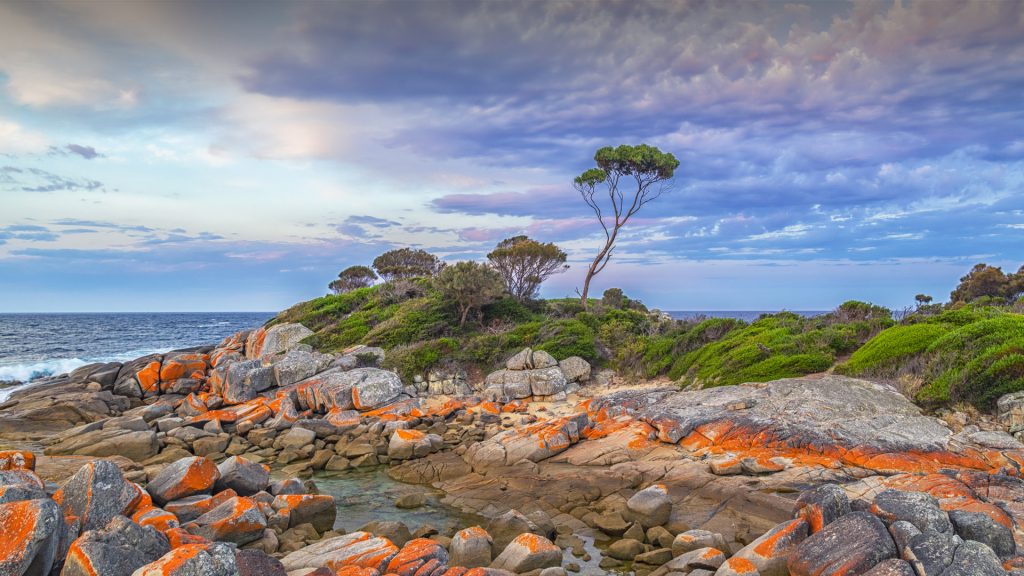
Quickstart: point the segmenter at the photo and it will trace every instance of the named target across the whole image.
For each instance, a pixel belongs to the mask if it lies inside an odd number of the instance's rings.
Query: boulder
[[[212,543],[188,544],[175,548],[157,560],[140,568],[134,572],[131,576],[240,576],[235,557],[235,548],[229,544],[220,542]]]
[[[222,374],[222,381],[220,394],[226,404],[238,404],[252,400],[262,391],[272,387],[274,383],[272,369],[263,367],[260,359],[231,363],[224,368],[217,368],[218,373]]]
[[[459,531],[455,534],[449,547],[451,553],[450,560],[452,565],[470,568],[489,566],[493,558],[493,541],[489,533],[479,526],[474,526]]]
[[[489,521],[486,531],[492,538],[494,551],[502,550],[518,536],[525,533],[542,534],[542,529],[530,519],[516,510],[509,510],[501,515],[493,518]]]
[[[332,529],[336,519],[337,509],[333,496],[318,494],[283,494],[275,497],[271,505],[274,510],[285,512],[289,515],[289,526],[294,527],[304,524],[312,524],[317,531],[322,533]]]
[[[399,576],[439,576],[446,570],[449,557],[447,550],[436,541],[424,538],[417,538],[406,543],[394,557],[390,560],[386,569],[387,573]]]
[[[358,410],[370,410],[382,407],[395,401],[403,391],[402,382],[398,375],[392,372],[375,368],[358,368],[344,373],[353,380],[352,395],[353,405]]]
[[[396,429],[391,436],[388,447],[388,458],[394,460],[406,460],[424,457],[435,451],[434,447],[442,444],[443,442],[440,436],[433,434],[427,434],[419,430],[405,429]]]
[[[884,490],[875,496],[871,508],[871,512],[883,520],[889,523],[902,520],[909,522],[923,532],[932,531],[943,533],[952,533],[952,526],[946,512],[940,509],[939,504],[935,497],[927,493],[898,490]]]
[[[672,560],[665,564],[662,568],[665,572],[691,572],[695,570],[706,570],[713,571],[717,570],[722,566],[726,559],[725,555],[721,550],[711,547],[706,547],[693,550],[676,557]]]
[[[794,512],[794,518],[803,518],[807,523],[811,533],[816,533],[833,521],[850,512],[850,506],[848,498],[844,490],[835,484],[825,484],[800,493],[798,497]]]
[[[187,497],[167,503],[163,508],[168,512],[175,515],[180,522],[189,522],[209,512],[226,501],[239,495],[234,490],[229,489],[221,491],[214,495],[199,494]]]
[[[1002,576],[1007,573],[1002,567],[998,558],[991,548],[975,541],[967,540],[957,547],[953,560],[945,574],[949,576]]]
[[[531,360],[533,351],[529,348],[525,348],[509,358],[506,362],[506,369],[514,371],[525,370],[532,368],[532,364]]]
[[[284,323],[265,328],[261,328],[252,332],[247,338],[245,346],[245,354],[247,358],[267,358],[284,353],[299,345],[301,340],[313,334],[311,330],[297,323]]]
[[[916,576],[914,570],[909,563],[901,559],[895,558],[883,561],[864,573],[864,576]]]
[[[726,550],[727,546],[724,538],[721,534],[715,533],[705,530],[696,529],[680,533],[674,539],[671,546],[673,556],[679,556],[691,551],[703,548],[714,548],[720,550]]]
[[[316,438],[316,434],[314,431],[299,427],[293,427],[283,435],[279,437],[275,444],[279,444],[281,448],[287,449],[289,448],[297,450],[305,446],[314,442]]]
[[[952,510],[947,514],[958,536],[965,540],[977,541],[991,548],[1000,559],[1007,559],[1015,554],[1016,548],[1012,531],[1007,527],[997,522],[990,516],[984,513],[959,510]]]
[[[105,528],[86,532],[71,544],[61,576],[129,576],[136,570],[145,565],[155,561],[171,550],[167,537],[151,527],[143,527],[122,516],[115,516]]]
[[[220,473],[216,465],[210,460],[204,457],[191,457],[181,459],[164,467],[150,482],[146,489],[156,503],[162,506],[168,502],[199,494],[207,494],[211,492],[220,478]]]
[[[0,471],[34,471],[36,460],[35,456],[31,451],[13,450],[0,451]]]
[[[253,549],[241,549],[236,551],[235,556],[237,572],[238,576],[288,576],[288,574],[279,560],[262,551]]]
[[[866,512],[851,512],[828,525],[799,544],[792,553],[788,561],[789,572],[794,576],[831,576],[835,574],[863,573],[880,562],[897,556],[895,545],[884,524],[876,517]]]
[[[938,576],[946,572],[947,568],[952,564],[955,552],[961,541],[951,533],[941,533],[930,531],[912,536],[903,550],[903,558],[909,562],[919,576]]]
[[[562,558],[562,550],[545,537],[530,533],[525,533],[518,536],[509,543],[493,562],[491,567],[516,573],[523,573],[550,567],[560,566]]]
[[[0,525],[2,529],[0,541],[0,574],[5,575],[19,576],[23,575],[44,576],[48,574],[58,552],[64,522],[64,518],[55,502],[49,499],[39,499],[11,502],[0,505]]]
[[[350,534],[324,539],[289,554],[282,559],[283,565],[289,572],[305,568],[314,568],[325,567],[335,570],[345,566],[353,566],[374,569],[383,574],[391,559],[399,552],[398,547],[385,538],[376,537],[366,532],[357,531]]]
[[[223,541],[230,542],[240,545],[260,539],[267,525],[266,520],[256,503],[246,497],[232,497],[209,512],[183,526],[188,532],[212,541]]]
[[[551,396],[565,391],[567,382],[565,377],[560,368],[556,365],[530,370],[528,374],[531,394],[538,397]],[[539,352],[534,352],[535,357]]]
[[[557,360],[548,352],[541,350],[534,350],[531,355],[531,362],[530,367],[533,369],[544,369],[554,367],[558,365]]]
[[[592,368],[589,362],[578,356],[571,356],[560,361],[558,365],[567,381],[573,383],[583,383],[590,380]]]
[[[272,369],[274,380],[277,386],[284,387],[296,383],[313,376],[327,369],[334,358],[330,355],[321,354],[316,352],[309,352],[297,350],[290,350],[285,357],[272,364]]]
[[[215,490],[219,492],[226,489],[230,489],[243,496],[248,496],[267,489],[270,484],[270,478],[269,469],[264,465],[253,462],[241,456],[233,456],[220,463],[217,467],[220,476],[215,485]]]
[[[398,521],[385,521],[381,520],[371,522],[360,528],[359,531],[366,532],[388,539],[398,547],[404,546],[413,537],[407,526],[403,523]]]
[[[803,519],[795,519],[778,525],[737,552],[733,557],[750,561],[755,567],[761,576],[788,576],[787,561],[792,550],[807,538],[809,533],[809,524]]]
[[[160,446],[155,431],[135,431],[116,428],[101,428],[70,437],[64,438],[43,450],[46,455],[68,455],[72,454],[98,457],[123,456],[137,462],[141,462],[157,454]]]
[[[658,484],[648,487],[636,493],[627,501],[624,516],[626,520],[638,522],[645,528],[662,525],[668,522],[672,511],[672,502],[664,485]]]
[[[76,516],[80,519],[82,532],[105,528],[114,518],[127,512],[130,505],[134,504],[141,496],[137,488],[125,479],[120,469],[112,461],[98,460],[87,464],[67,480],[54,495],[54,500],[60,504],[65,515]]]
[[[636,556],[644,552],[645,548],[643,542],[632,538],[623,538],[612,543],[607,550],[607,555],[617,560],[626,561],[633,561]]]

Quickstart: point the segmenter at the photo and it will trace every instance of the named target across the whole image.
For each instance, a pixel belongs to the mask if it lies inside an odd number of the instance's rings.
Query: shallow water
[[[313,478],[321,493],[335,496],[338,512],[335,527],[347,531],[357,530],[369,522],[378,520],[403,522],[412,531],[426,524],[433,526],[441,533],[450,536],[460,529],[475,525],[486,525],[486,520],[478,516],[464,513],[439,501],[445,494],[428,486],[398,482],[388,476],[386,466],[367,470],[356,470],[333,473],[318,473]],[[428,499],[424,506],[414,509],[400,509],[395,506],[395,501],[402,496],[415,493],[425,493]]]

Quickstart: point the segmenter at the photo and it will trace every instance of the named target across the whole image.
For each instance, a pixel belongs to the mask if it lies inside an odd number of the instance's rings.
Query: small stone
[[[645,549],[643,543],[634,539],[627,538],[619,540],[610,545],[607,550],[607,555],[618,560],[625,561],[631,561],[639,554],[643,553]]]
[[[545,537],[534,534],[526,533],[518,536],[504,549],[492,563],[491,567],[517,573],[522,573],[537,569],[560,566],[562,558],[562,551]]]

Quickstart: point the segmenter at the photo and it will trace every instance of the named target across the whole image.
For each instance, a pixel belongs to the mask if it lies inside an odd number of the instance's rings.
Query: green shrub
[[[836,368],[837,372],[850,375],[882,375],[893,374],[898,365],[909,357],[923,352],[938,339],[947,333],[949,326],[942,324],[927,323],[895,326],[880,333],[857,350],[848,361]]]
[[[384,361],[384,367],[395,370],[406,382],[410,381],[418,374],[424,375],[433,367],[452,355],[459,347],[458,341],[450,338],[441,338],[439,339],[398,346],[391,349],[387,354]]]
[[[570,356],[579,356],[591,362],[597,362],[599,356],[596,345],[594,331],[584,323],[574,319],[565,319],[546,323],[541,326],[537,334],[538,343],[532,346],[537,349],[543,350],[560,360]]]

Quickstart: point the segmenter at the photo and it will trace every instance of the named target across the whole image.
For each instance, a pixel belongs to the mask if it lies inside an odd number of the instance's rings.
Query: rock
[[[976,541],[967,540],[960,544],[955,553],[953,561],[945,573],[948,576],[1002,576],[1006,574],[1001,565],[998,558],[992,549]]]
[[[883,561],[864,573],[864,576],[916,576],[914,570],[909,563],[900,559],[895,558]]]
[[[336,570],[344,566],[354,566],[373,569],[383,573],[391,559],[399,552],[398,547],[385,538],[375,537],[367,532],[355,532],[322,540],[287,555],[281,561],[288,572],[305,568],[327,567]]]
[[[515,371],[522,370],[526,370],[532,368],[531,358],[532,356],[532,350],[529,348],[525,348],[514,355],[506,361],[506,369]]]
[[[629,538],[614,541],[607,549],[607,555],[618,560],[627,561],[631,561],[639,554],[643,553],[645,549],[643,543],[637,540]]]
[[[897,553],[893,540],[888,533],[883,523],[876,517],[866,512],[851,512],[828,525],[799,544],[790,556],[787,567],[793,576],[827,576],[865,572],[883,560],[896,557]]]
[[[173,549],[156,561],[139,568],[131,576],[240,576],[235,559],[235,550],[230,544],[219,542],[212,543],[189,544]]]
[[[287,572],[284,568],[283,564],[277,559],[260,550],[250,549],[242,549],[235,552],[236,567],[238,576],[288,576]]]
[[[220,392],[225,404],[233,405],[247,402],[254,399],[261,390],[265,390],[273,385],[273,378],[272,369],[264,368],[261,361],[257,359],[236,362],[217,369],[216,373],[221,375],[222,382]]]
[[[645,534],[646,540],[650,544],[665,548],[671,549],[675,538],[668,530],[660,526],[655,526],[647,530]]]
[[[531,394],[538,397],[549,396],[564,392],[567,382],[563,373],[555,364],[554,366],[532,369],[528,373]],[[534,356],[538,353],[534,351]]]
[[[337,511],[334,498],[330,495],[308,494],[283,494],[275,497],[271,505],[274,510],[281,511],[287,511],[290,519],[289,526],[293,527],[309,523],[319,532],[325,532],[332,529],[336,519]]]
[[[305,446],[314,442],[317,436],[314,431],[298,427],[293,427],[283,435],[279,437],[275,444],[279,444],[281,448],[287,449],[290,448],[298,450]]]
[[[721,534],[715,533],[705,530],[690,530],[685,532],[678,534],[673,541],[671,547],[673,556],[679,556],[691,551],[703,548],[714,548],[720,550],[727,550],[725,539]]]
[[[136,570],[145,565],[155,561],[171,550],[167,537],[151,527],[143,527],[122,516],[115,516],[105,528],[87,531],[71,544],[61,576],[129,576]]]
[[[270,484],[269,469],[264,465],[255,463],[241,456],[234,456],[223,461],[217,467],[220,477],[215,484],[215,491],[221,491],[227,489],[232,489],[239,495],[248,496],[267,489]]]
[[[34,471],[36,460],[35,456],[31,451],[13,450],[0,451],[0,471]]]
[[[737,552],[733,557],[748,560],[753,564],[761,576],[788,576],[787,561],[792,550],[807,538],[809,533],[809,524],[803,519],[795,519],[778,525]]]
[[[603,532],[611,536],[622,536],[630,526],[618,512],[612,512],[596,516],[593,520],[595,526]]]
[[[409,493],[411,494],[406,494],[395,500],[395,507],[401,509],[413,509],[421,507],[426,504],[426,495],[422,493]]]
[[[0,527],[2,527],[2,540],[0,540],[0,574],[16,576],[26,575],[37,576],[44,576],[48,574],[57,554],[64,519],[56,503],[49,499],[37,499],[0,504]]]
[[[554,367],[558,365],[557,360],[548,352],[541,350],[534,350],[531,355],[531,368],[536,369],[544,369]]]
[[[286,494],[305,494],[306,490],[302,481],[296,478],[288,478],[271,483],[270,492],[274,496]]]
[[[760,576],[755,566],[751,561],[741,558],[729,558],[723,562],[721,566],[714,572],[714,576]],[[695,570],[689,573],[693,576],[700,570]]]
[[[404,546],[409,541],[414,538],[405,523],[397,521],[373,521],[360,528],[359,531],[366,532],[388,539],[398,547]]]
[[[653,566],[660,566],[672,560],[673,556],[672,552],[670,548],[659,548],[636,555],[634,559],[635,563],[645,564]]]
[[[977,541],[991,548],[1000,559],[1007,559],[1015,554],[1016,550],[1013,534],[1010,529],[992,519],[989,515],[979,512],[973,512],[958,510],[951,510],[948,514],[956,533],[965,540]]]
[[[998,419],[1001,424],[1008,429],[1011,434],[1024,430],[1024,392],[1016,392],[1004,395],[997,400],[997,409]]]
[[[198,456],[207,456],[213,454],[223,453],[226,449],[231,437],[225,436],[215,436],[197,439],[193,444],[193,452]]]
[[[165,510],[175,515],[180,522],[189,522],[196,519],[232,498],[239,496],[233,489],[223,490],[212,496],[204,494],[196,495],[169,502],[164,507]]]
[[[526,533],[518,536],[499,554],[490,567],[520,574],[534,570],[561,565],[562,551],[548,539],[532,533]]]
[[[62,487],[54,494],[54,500],[60,504],[65,515],[76,516],[80,519],[82,532],[105,528],[113,518],[124,513],[140,496],[138,488],[126,481],[121,471],[114,463],[104,460],[97,460],[84,466],[66,481]]]
[[[410,541],[404,545],[396,555],[390,560],[386,569],[388,574],[395,574],[399,576],[439,576],[446,570],[449,556],[447,550],[437,542],[424,538],[419,538]]]
[[[67,455],[71,454],[100,457],[117,456],[123,456],[138,463],[157,454],[159,450],[159,443],[155,431],[133,431],[116,428],[102,429],[103,428],[65,438],[46,448],[43,452],[48,455]]]
[[[638,522],[634,522],[621,536],[625,539],[633,539],[642,542],[644,542],[646,535],[645,531]]]
[[[493,541],[489,533],[478,525],[458,531],[454,536],[449,549],[451,553],[450,559],[452,566],[462,566],[468,568],[472,568],[488,566],[492,560]]]
[[[247,339],[245,345],[245,356],[250,359],[259,358],[267,358],[287,352],[299,345],[301,340],[313,334],[311,330],[297,323],[283,323],[266,328],[261,328],[252,332]]]
[[[673,559],[661,568],[667,572],[688,572],[695,569],[716,570],[724,563],[726,559],[725,554],[720,550],[715,548],[707,547],[687,552]]]
[[[900,520],[908,521],[923,532],[932,531],[943,533],[952,533],[952,526],[946,513],[940,509],[939,504],[935,497],[927,493],[896,490],[885,490],[876,495],[871,508],[871,512],[886,522],[892,522]]]
[[[567,576],[566,570],[560,567],[549,567],[541,570],[538,576]]]
[[[574,383],[583,383],[590,380],[592,368],[590,364],[585,360],[577,356],[571,356],[560,361],[558,365],[567,381]]]
[[[375,368],[358,368],[344,373],[353,380],[352,395],[353,404],[357,410],[370,410],[382,407],[396,400],[402,392],[403,388],[401,381],[397,374],[392,372]]]
[[[388,447],[388,458],[394,460],[405,460],[424,457],[434,451],[434,446],[443,441],[439,436],[425,433],[419,430],[403,429],[397,429],[392,433]]]
[[[953,561],[955,552],[960,542],[952,533],[924,532],[911,537],[903,552],[903,556],[913,567],[915,572],[921,576],[938,576],[944,573]]]
[[[220,477],[220,473],[216,465],[209,459],[202,457],[192,457],[179,460],[166,466],[151,480],[146,489],[156,503],[162,506],[168,502],[199,494],[209,493],[213,489]]]
[[[232,497],[209,512],[183,526],[189,532],[212,541],[225,541],[241,545],[260,539],[267,525],[266,520],[257,505],[249,499],[242,497]]]
[[[800,493],[794,512],[794,518],[802,518],[807,521],[811,533],[816,533],[833,521],[850,512],[850,506],[848,498],[844,490],[835,484],[825,484]]]
[[[273,376],[277,386],[284,387],[298,382],[325,370],[333,360],[333,356],[318,353],[295,350],[291,350],[286,356],[272,365]]]
[[[503,550],[518,536],[525,533],[541,534],[541,529],[534,522],[516,510],[508,510],[503,514],[491,519],[486,530],[492,539],[494,550]]]
[[[662,525],[668,522],[672,509],[672,502],[664,485],[658,484],[644,489],[633,495],[627,502],[625,515],[626,519],[638,522],[645,528]]]

